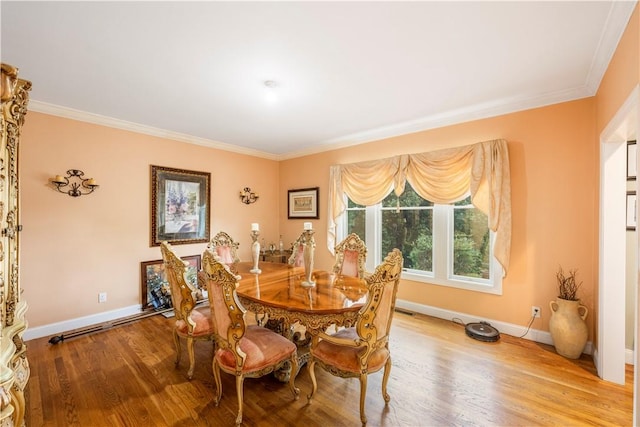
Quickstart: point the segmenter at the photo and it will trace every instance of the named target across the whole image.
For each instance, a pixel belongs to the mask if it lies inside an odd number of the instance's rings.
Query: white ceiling
[[[636,1],[444,2],[202,2],[34,2],[1,0],[1,61],[19,67],[20,77],[34,82],[29,109],[271,158],[281,159],[416,131],[594,95],[634,7]],[[265,80],[275,80],[279,100],[272,105],[265,101]]]

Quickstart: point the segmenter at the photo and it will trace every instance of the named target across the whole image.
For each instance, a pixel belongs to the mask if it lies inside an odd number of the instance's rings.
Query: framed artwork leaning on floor
[[[170,289],[165,270],[163,259],[150,261],[141,262],[141,305],[142,311],[151,310],[161,310],[173,308],[172,303]],[[187,256],[180,258],[188,263],[186,280],[197,289],[197,274],[201,267],[201,255]]]

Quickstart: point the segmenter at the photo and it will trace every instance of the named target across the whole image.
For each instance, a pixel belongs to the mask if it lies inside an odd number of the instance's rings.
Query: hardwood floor
[[[369,426],[576,426],[580,425],[623,426],[632,425],[633,366],[627,366],[627,385],[621,386],[598,379],[591,357],[584,355],[578,360],[569,360],[557,355],[552,347],[505,335],[496,343],[479,342],[466,336],[462,325],[426,316],[395,313],[390,343],[393,365],[388,385],[391,401],[386,407],[381,394],[382,372],[369,375],[366,404]],[[184,345],[180,366],[175,368],[171,326],[174,320],[157,315],[104,331],[67,340],[55,345],[48,344],[48,337],[27,342],[31,373],[27,389],[27,426],[233,426],[237,410],[234,378],[223,373],[223,394],[219,408],[213,405],[214,384],[211,369],[212,346],[208,343],[196,343],[196,369],[192,381],[187,380],[188,359]],[[359,385],[358,380],[336,378],[316,367],[318,390],[311,405],[306,404],[311,381],[304,366],[295,383],[302,390],[300,399],[293,402],[290,390],[271,375],[245,381],[244,426],[355,426],[360,424],[358,407]]]

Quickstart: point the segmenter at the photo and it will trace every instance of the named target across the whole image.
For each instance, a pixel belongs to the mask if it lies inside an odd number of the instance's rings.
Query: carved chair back
[[[370,277],[365,278],[369,292],[365,305],[360,309],[355,327],[358,335],[363,343],[367,343],[368,350],[361,355],[361,360],[365,361],[370,353],[387,342],[394,313],[397,291],[403,266],[403,258],[401,252],[397,249],[393,249]]]
[[[208,296],[218,348],[228,350],[232,352],[239,370],[243,366],[246,355],[241,349],[239,344],[246,331],[245,317],[246,310],[239,301],[236,292],[236,288],[239,277],[231,272],[228,265],[223,263],[221,258],[209,250],[205,250],[202,256],[203,270],[208,277],[207,284]]]
[[[333,267],[334,273],[341,275],[363,278],[365,273],[365,268],[367,249],[364,241],[355,233],[351,233],[341,242],[335,246],[335,263]]]
[[[216,252],[224,264],[232,264],[240,262],[237,252],[240,244],[236,242],[226,232],[220,231],[211,239],[207,247],[210,250]]]
[[[176,319],[186,321],[189,331],[193,331],[196,326],[190,315],[196,305],[197,297],[197,290],[186,280],[188,263],[180,259],[175,253],[171,245],[164,240],[161,244],[161,251],[165,268],[165,271],[170,288],[170,292]]]

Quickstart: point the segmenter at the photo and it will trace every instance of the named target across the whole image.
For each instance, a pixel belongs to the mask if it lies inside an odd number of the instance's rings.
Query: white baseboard
[[[627,364],[634,365],[635,361],[634,355],[634,351],[629,349],[626,349],[625,352],[625,363]]]
[[[64,321],[27,329],[23,335],[23,339],[26,341],[52,335],[56,335],[60,333],[106,322],[142,313],[140,304],[130,306],[105,312]]]
[[[531,329],[525,334],[527,327],[485,318],[480,318],[464,313],[456,312],[439,308],[415,303],[408,301],[398,299],[396,302],[396,307],[402,309],[435,317],[447,320],[451,320],[455,318],[462,320],[465,324],[474,322],[483,321],[487,322],[501,333],[519,337],[523,335],[522,338],[545,344],[553,345],[553,341],[549,332]],[[584,353],[591,355],[593,351],[593,345],[590,340],[585,346]]]
[[[634,365],[635,365],[634,350],[629,349],[625,349],[625,364]],[[598,351],[595,347],[593,353],[593,358],[595,366],[598,367],[599,365],[598,355]]]

